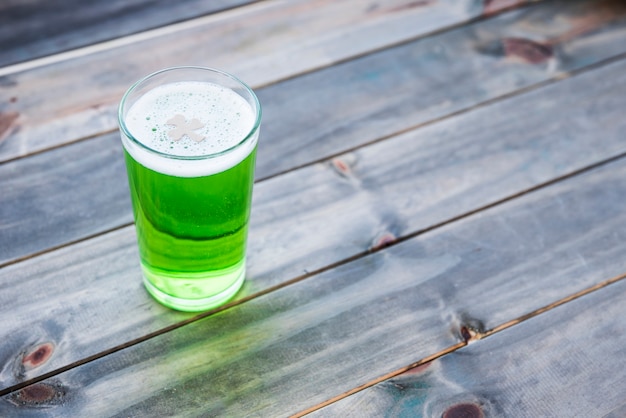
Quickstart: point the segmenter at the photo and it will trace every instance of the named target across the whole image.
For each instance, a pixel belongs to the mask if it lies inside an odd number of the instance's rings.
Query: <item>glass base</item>
[[[223,290],[219,293],[205,298],[183,298],[174,296],[164,292],[153,285],[147,277],[145,270],[143,277],[144,285],[153,298],[162,304],[170,308],[181,311],[192,312],[196,312],[205,311],[219,306],[225,303],[233,297],[239,290],[243,284],[245,277],[245,268],[242,268],[239,275],[232,285]]]

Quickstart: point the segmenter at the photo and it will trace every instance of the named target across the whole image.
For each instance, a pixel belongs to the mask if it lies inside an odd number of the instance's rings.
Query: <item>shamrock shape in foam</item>
[[[177,114],[166,122],[169,125],[174,125],[175,127],[168,132],[169,138],[175,141],[179,141],[182,137],[186,135],[192,140],[196,142],[202,141],[205,137],[194,132],[196,130],[206,126],[197,119],[193,118],[188,123],[186,119],[183,115]]]

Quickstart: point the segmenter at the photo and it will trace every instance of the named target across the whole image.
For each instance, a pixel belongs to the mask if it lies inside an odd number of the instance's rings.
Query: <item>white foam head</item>
[[[185,81],[161,85],[150,90],[137,99],[127,111],[122,124],[122,140],[127,151],[139,163],[150,169],[166,174],[181,177],[197,177],[218,173],[234,166],[250,154],[256,145],[258,137],[257,114],[246,100],[231,89],[213,83],[196,81]]]

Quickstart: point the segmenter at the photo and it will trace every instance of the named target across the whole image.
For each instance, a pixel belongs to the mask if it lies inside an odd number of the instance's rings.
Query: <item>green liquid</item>
[[[242,285],[245,275],[246,243],[254,174],[256,147],[243,161],[223,172],[203,177],[176,177],[154,171],[138,163],[125,151],[125,156],[145,286],[152,295],[165,305],[178,310],[193,311],[205,310],[221,305],[233,296]]]

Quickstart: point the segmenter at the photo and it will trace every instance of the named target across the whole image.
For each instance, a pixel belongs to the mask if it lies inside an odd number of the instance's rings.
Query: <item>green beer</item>
[[[178,310],[199,311],[223,304],[239,290],[245,278],[246,243],[251,201],[260,114],[258,100],[250,89],[232,76],[213,70],[194,67],[181,67],[156,73],[133,85],[120,104],[120,124],[145,286],[152,296],[165,305]]]

